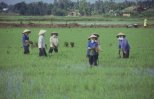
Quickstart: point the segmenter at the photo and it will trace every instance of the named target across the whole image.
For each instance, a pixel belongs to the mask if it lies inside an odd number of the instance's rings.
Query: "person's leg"
[[[90,55],[89,58],[89,64],[92,65],[93,65],[93,56]]]
[[[126,58],[126,54],[123,50],[123,58]]]
[[[29,54],[30,53],[29,48],[30,47],[24,47],[24,54]]]
[[[47,54],[45,48],[43,48],[43,55],[46,56],[47,56]]]
[[[55,53],[58,53],[58,47],[55,47],[54,49]]]
[[[39,48],[39,56],[42,56],[42,50],[43,49]]]
[[[96,62],[98,65],[99,58],[98,60],[99,54],[98,52],[95,57],[96,58]]]
[[[30,53],[29,48],[28,46],[27,48],[27,54],[29,54]]]
[[[96,59],[95,55],[92,55],[92,65],[95,65],[96,64],[95,61],[96,60],[95,57]]]
[[[130,50],[126,51],[126,53],[123,52],[123,58],[129,58],[129,51]]]
[[[129,49],[126,54],[126,58],[129,58]]]
[[[99,53],[98,55],[98,52],[95,56],[96,60],[98,60]]]
[[[28,53],[26,52],[26,48],[24,48],[24,54]]]
[[[98,55],[94,55],[93,58],[94,67],[95,66],[97,66]]]
[[[50,46],[49,53],[52,53],[53,52],[53,48],[51,47]]]

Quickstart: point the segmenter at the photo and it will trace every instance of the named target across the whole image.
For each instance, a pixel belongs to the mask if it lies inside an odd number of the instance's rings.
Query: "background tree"
[[[79,11],[82,16],[89,14],[88,13],[88,5],[86,1],[87,0],[80,0],[79,5]]]
[[[45,3],[42,1],[38,2],[34,2],[27,4],[24,2],[20,2],[14,5],[8,5],[3,2],[0,3],[0,11],[2,11],[4,7],[5,8],[9,8],[9,12],[14,13],[16,13],[22,15],[50,15],[61,16],[65,16],[69,13],[73,11],[79,11],[80,15],[84,16],[99,15],[112,15],[116,13],[116,15],[122,15],[122,12],[125,8],[133,6],[137,6],[138,7],[137,12],[135,15],[139,14],[138,13],[142,14],[144,11],[144,15],[146,15],[146,11],[145,13],[144,10],[150,10],[147,12],[153,12],[154,4],[154,0],[141,0],[143,1],[137,0],[136,2],[132,1],[124,0],[124,2],[115,2],[115,0],[97,0],[93,3],[88,2],[85,0],[74,0],[76,1],[70,0],[54,0],[54,2],[50,4],[46,3]],[[151,13],[150,16],[152,15]],[[148,15],[149,17],[149,14]]]
[[[18,13],[22,15],[26,15],[27,13],[27,4],[25,2],[22,2],[18,3],[14,5],[14,10],[13,8],[14,12]]]
[[[8,8],[8,5],[6,3],[2,2],[0,2],[0,11],[4,10],[2,9],[4,8]]]

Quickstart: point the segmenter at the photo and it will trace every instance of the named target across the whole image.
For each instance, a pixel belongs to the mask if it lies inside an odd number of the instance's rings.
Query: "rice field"
[[[31,23],[38,24],[66,24],[75,23],[83,25],[104,25],[113,24],[111,25],[116,24],[143,24],[144,18],[140,17],[142,18],[136,17],[104,17],[100,16],[86,17],[73,17],[67,16],[63,17],[57,16],[12,16],[0,15],[0,23],[8,23],[27,24]],[[154,24],[154,19],[153,17],[149,17],[148,20],[148,24]]]
[[[59,53],[50,55],[47,57],[38,57],[38,48],[30,48],[30,55],[24,55],[23,53],[22,44],[21,40],[22,32],[25,28],[0,28],[0,82],[0,99],[153,99],[154,97],[154,35],[154,29],[150,28],[45,28],[47,31],[45,37],[48,48],[46,49],[47,53],[49,49],[49,43],[50,33],[54,31],[59,32]],[[99,57],[99,66],[97,67],[90,68],[86,56],[87,39],[92,32],[96,32],[100,34],[100,39],[102,50]],[[126,35],[131,47],[130,55],[130,59],[122,59],[118,57],[118,42],[116,36],[117,32],[124,32]],[[38,33],[41,28],[29,28],[32,32],[29,39],[36,43],[38,39]],[[75,48],[67,47],[69,48],[64,47],[64,42],[75,42]]]

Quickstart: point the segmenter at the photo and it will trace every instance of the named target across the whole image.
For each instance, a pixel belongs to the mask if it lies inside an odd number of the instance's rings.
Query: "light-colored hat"
[[[98,37],[92,34],[89,38],[96,38]]]
[[[96,36],[99,37],[99,34],[97,33],[94,33],[92,34]]]
[[[46,30],[39,30],[41,31],[37,34],[40,35],[45,34]]]
[[[31,30],[25,29],[23,32],[23,34],[26,33],[31,33]]]
[[[58,36],[58,32],[52,32],[51,35],[55,35]]]
[[[126,35],[124,33],[120,32],[121,33],[118,33],[116,37],[123,36],[125,37]]]

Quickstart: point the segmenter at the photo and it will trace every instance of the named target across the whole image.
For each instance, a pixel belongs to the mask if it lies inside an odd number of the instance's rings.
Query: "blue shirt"
[[[90,40],[88,43],[88,45],[87,56],[92,55],[96,55],[97,54],[96,49],[98,47],[98,43],[97,42],[93,42],[93,44]]]
[[[23,33],[22,38],[23,47],[28,47],[28,44],[26,44],[26,40],[29,40],[29,38],[25,33],[24,35]]]
[[[130,46],[126,38],[123,38],[123,40],[119,40],[119,49],[121,49],[125,51],[128,51],[130,48]]]

